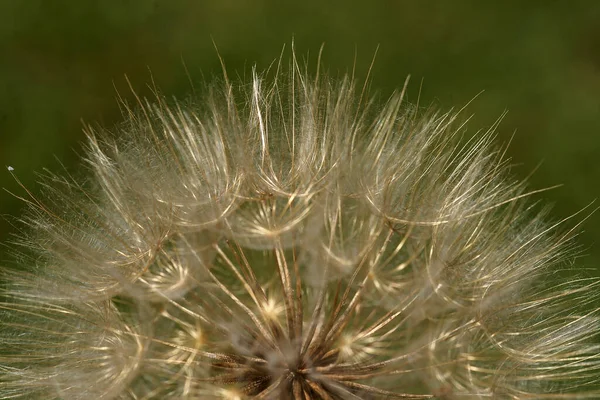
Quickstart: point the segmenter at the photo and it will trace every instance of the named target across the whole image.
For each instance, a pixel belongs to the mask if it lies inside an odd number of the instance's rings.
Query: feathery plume
[[[92,174],[86,181],[50,174],[43,181],[44,197],[24,197],[29,207],[19,269],[4,268],[0,307],[0,397],[8,399],[464,399],[574,399],[599,397],[600,347],[594,337],[600,325],[594,305],[598,283],[581,278],[557,283],[556,276],[572,262],[574,232],[546,222],[547,214],[528,203],[526,185],[511,178],[504,153],[493,146],[494,128],[465,142],[458,139],[463,129],[453,113],[424,112],[403,103],[403,90],[380,106],[356,90],[356,81],[347,77],[336,81],[322,75],[311,78],[293,57],[288,69],[276,64],[271,79],[254,72],[250,83],[215,82],[199,105],[168,104],[162,97],[154,104],[144,101],[138,112],[125,107],[126,121],[114,135],[88,128],[89,141],[86,162]]]

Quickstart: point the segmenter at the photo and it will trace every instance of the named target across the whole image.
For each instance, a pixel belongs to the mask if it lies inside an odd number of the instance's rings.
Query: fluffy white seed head
[[[86,161],[92,172],[86,181],[54,175],[46,176],[44,199],[26,198],[31,210],[24,219],[29,233],[20,239],[22,266],[5,270],[1,304],[0,397],[48,399],[538,399],[599,398],[600,347],[594,339],[599,323],[594,304],[598,284],[582,278],[561,283],[555,276],[568,267],[574,248],[572,231],[544,222],[545,216],[528,203],[525,184],[511,179],[503,152],[492,147],[493,129],[463,142],[456,115],[421,111],[404,104],[401,92],[380,106],[359,94],[352,79],[311,78],[293,58],[288,69],[279,66],[269,79],[254,73],[249,83],[214,83],[202,101],[196,105],[170,104],[163,99],[126,110],[126,122],[113,134],[90,130]]]

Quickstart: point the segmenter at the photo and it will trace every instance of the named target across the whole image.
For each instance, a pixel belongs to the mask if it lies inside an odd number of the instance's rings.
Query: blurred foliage
[[[268,66],[294,38],[298,54],[309,55],[314,65],[320,45],[324,42],[323,65],[334,75],[350,72],[355,62],[356,76],[365,78],[375,51],[379,48],[371,75],[371,87],[384,96],[401,87],[410,73],[409,100],[445,109],[462,107],[477,96],[465,112],[471,133],[489,127],[506,110],[510,110],[498,130],[499,142],[507,142],[516,130],[508,153],[516,165],[515,174],[525,178],[540,164],[530,180],[533,189],[563,183],[562,187],[535,197],[555,201],[554,218],[563,218],[577,212],[599,196],[600,149],[600,2],[588,1],[340,1],[212,0],[0,0],[0,166],[11,165],[25,186],[36,192],[36,172],[61,169],[58,159],[74,172],[83,139],[82,122],[112,127],[122,118],[116,99],[117,94],[130,101],[134,98],[124,76],[128,77],[135,92],[151,97],[149,85],[152,81],[168,96],[185,97],[193,91],[192,82],[222,73],[213,39],[231,74],[245,75],[255,63],[261,68]],[[600,273],[600,215],[597,211],[586,222],[580,239],[588,256],[584,264]],[[10,215],[18,215],[23,202],[3,191],[0,196],[0,241],[6,242],[15,231]],[[21,196],[26,195],[6,170],[0,172],[0,186]],[[1,259],[6,259],[5,249],[0,250]]]

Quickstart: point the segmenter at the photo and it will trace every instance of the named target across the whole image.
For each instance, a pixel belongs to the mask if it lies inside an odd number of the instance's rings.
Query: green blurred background
[[[434,105],[440,108],[461,107],[483,90],[464,115],[475,114],[469,125],[470,133],[490,126],[505,110],[509,110],[499,129],[499,142],[506,142],[516,130],[509,154],[517,166],[513,173],[525,177],[541,163],[530,181],[533,189],[561,183],[565,185],[542,195],[555,204],[554,217],[558,219],[573,214],[599,197],[600,157],[600,1],[384,1],[150,0],[0,0],[0,187],[23,194],[4,166],[12,165],[20,181],[36,192],[35,173],[45,168],[58,171],[60,159],[69,169],[76,170],[83,139],[82,121],[110,127],[122,120],[115,95],[132,98],[124,77],[128,75],[136,92],[146,96],[151,70],[154,81],[164,94],[185,98],[193,90],[182,63],[183,59],[193,81],[220,74],[220,66],[211,38],[215,41],[231,75],[247,73],[253,64],[266,67],[294,37],[298,54],[310,53],[313,60],[321,44],[325,43],[323,63],[333,75],[351,70],[356,53],[357,75],[364,78],[378,44],[379,50],[372,73],[372,87],[385,96],[402,86],[407,75],[412,75],[408,99],[416,100],[422,80],[421,105]],[[580,240],[589,256],[581,262],[600,275],[600,211],[586,221]],[[22,203],[6,192],[0,192],[0,241],[7,241],[13,228],[7,215],[18,215]],[[6,258],[6,250],[0,247],[0,261]]]

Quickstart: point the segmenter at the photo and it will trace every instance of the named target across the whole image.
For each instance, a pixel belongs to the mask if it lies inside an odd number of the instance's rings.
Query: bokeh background
[[[118,93],[127,100],[133,97],[124,77],[129,76],[134,91],[148,96],[151,78],[164,94],[183,98],[191,94],[194,83],[222,72],[213,44],[214,40],[230,74],[246,75],[253,64],[266,68],[294,38],[297,52],[315,59],[321,44],[325,43],[323,65],[334,75],[350,71],[355,60],[357,76],[364,77],[378,45],[379,49],[371,75],[371,87],[384,96],[401,87],[410,73],[409,99],[415,101],[420,91],[420,104],[445,109],[461,107],[477,96],[464,113],[465,118],[473,114],[468,130],[472,132],[489,127],[505,110],[509,110],[498,130],[499,142],[507,142],[516,130],[509,152],[515,165],[514,174],[524,177],[535,171],[530,180],[532,188],[541,188],[560,183],[564,186],[535,197],[554,202],[553,217],[559,219],[577,212],[600,196],[600,1],[428,1],[420,0],[400,1],[166,0],[0,0],[0,186],[22,196],[24,192],[5,169],[9,164],[26,187],[36,192],[36,171],[61,169],[59,159],[69,170],[77,171],[77,158],[81,151],[83,122],[112,127],[122,119],[116,99]],[[600,211],[587,218],[580,240],[588,257],[579,261],[600,276]],[[0,195],[0,241],[6,242],[15,231],[10,215],[18,215],[23,203],[3,190]],[[0,247],[0,262],[6,258],[6,247]]]

